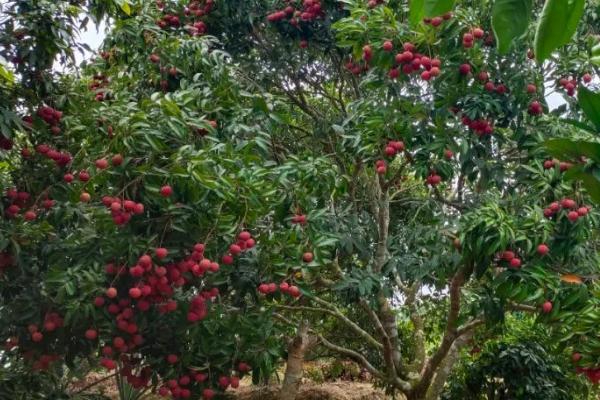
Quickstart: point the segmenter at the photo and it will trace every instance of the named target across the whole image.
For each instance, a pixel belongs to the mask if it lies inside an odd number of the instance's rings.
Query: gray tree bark
[[[309,327],[307,321],[302,321],[299,326],[296,335],[288,347],[288,355],[285,376],[279,395],[279,400],[295,400],[298,393],[303,375],[303,365],[306,351],[311,347],[314,342],[309,334]]]

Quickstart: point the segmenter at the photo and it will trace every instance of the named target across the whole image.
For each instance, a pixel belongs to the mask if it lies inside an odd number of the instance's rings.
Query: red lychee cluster
[[[550,160],[545,160],[543,164],[544,169],[552,169],[558,166],[560,171],[562,172],[566,171],[572,167],[573,165],[572,163],[563,161],[560,161],[556,159],[552,159]]]
[[[441,176],[436,173],[435,171],[431,171],[429,175],[427,176],[426,180],[426,184],[432,186],[436,186],[440,184],[442,180]]]
[[[205,34],[207,30],[207,28],[206,24],[202,21],[196,21],[192,23],[193,24],[187,26],[187,29],[191,36],[201,36]]]
[[[598,384],[600,381],[600,367],[594,367],[596,368],[588,367],[577,367],[576,369],[576,373],[581,374],[585,374],[588,380],[594,384]]]
[[[121,226],[128,223],[133,215],[139,215],[144,213],[144,205],[141,203],[137,203],[131,200],[122,200],[116,197],[104,196],[101,201],[105,207],[110,210],[113,221],[116,225]]]
[[[294,26],[298,26],[300,21],[309,22],[321,18],[325,15],[322,7],[321,0],[303,0],[302,3],[301,9],[297,9],[291,5],[289,5],[282,10],[276,11],[267,15],[267,20],[270,22],[276,22],[288,19],[289,23]]]
[[[158,26],[162,29],[167,29],[168,27],[177,28],[181,25],[181,22],[179,16],[170,14],[166,14],[160,19],[156,22],[157,26]]]
[[[44,371],[50,368],[51,364],[61,359],[60,355],[54,354],[41,354],[38,359],[33,362],[32,367],[33,371]],[[33,354],[28,357],[31,358]]]
[[[174,11],[166,13],[155,23],[162,29],[177,29],[184,25],[190,35],[195,36],[200,36],[206,33],[207,29],[205,22],[197,19],[208,15],[212,10],[214,6],[214,0],[205,0],[201,1],[191,1],[185,8],[184,6],[182,15]],[[164,7],[163,1],[157,1],[158,8],[162,10]]]
[[[42,327],[42,330],[47,333],[50,333],[63,326],[64,322],[63,318],[59,314],[55,312],[49,312],[51,313],[46,313]],[[44,334],[40,330],[37,324],[31,324],[27,327],[32,342],[41,342],[44,338]]]
[[[486,135],[491,135],[494,130],[493,123],[485,119],[478,119],[472,120],[468,117],[465,114],[462,118],[462,123],[475,133],[477,136],[482,137]]]
[[[61,359],[61,356],[54,354],[39,354],[40,348],[26,350],[20,349],[19,346],[20,342],[18,337],[11,337],[6,340],[4,347],[4,351],[8,352],[16,349],[22,352],[23,359],[28,362],[31,362],[31,367],[33,371],[42,371],[50,369],[51,364]],[[42,335],[39,341],[43,340],[43,334],[37,331],[37,325],[32,324],[28,326],[28,330],[31,336],[35,335],[37,339],[39,338],[38,334]]]
[[[549,205],[543,212],[545,217],[550,218],[558,215],[562,209],[566,214],[567,219],[572,222],[576,222],[580,218],[584,217],[590,212],[590,208],[586,206],[578,206],[574,200],[566,198],[558,202],[554,202]]]
[[[577,80],[574,78],[570,78],[564,77],[559,80],[559,85],[565,90],[567,95],[570,96],[574,96],[576,91],[577,85]]]
[[[386,160],[377,160],[375,164],[376,173],[380,175],[384,175],[386,173],[387,169],[387,165],[385,161]]]
[[[366,62],[356,61],[355,61],[351,59],[349,61],[345,63],[344,67],[351,73],[354,75],[360,75],[360,74],[369,70],[368,64]]]
[[[54,161],[57,166],[63,167],[71,163],[72,157],[69,152],[62,152],[55,149],[46,144],[40,144],[36,146],[36,151],[43,156]]]
[[[222,257],[222,262],[227,265],[233,264],[234,257],[239,255],[243,252],[248,250],[254,247],[256,243],[248,231],[243,231],[238,235],[237,242],[229,246],[229,253]]]
[[[46,314],[44,318],[43,329],[48,332],[51,332],[63,326],[64,322],[63,318],[57,313],[55,312],[50,312]]]
[[[384,150],[386,156],[391,157],[398,155],[396,154],[405,150],[405,146],[403,142],[401,141],[389,141]]]
[[[141,345],[144,339],[135,320],[136,315],[147,312],[154,304],[159,313],[164,314],[176,311],[178,303],[172,299],[174,288],[183,286],[192,282],[192,276],[201,276],[207,271],[218,271],[218,265],[203,257],[204,244],[196,244],[191,255],[182,261],[164,265],[154,263],[151,256],[146,254],[140,257],[136,265],[128,268],[124,266],[118,267],[114,264],[108,264],[105,269],[107,275],[111,276],[111,286],[106,289],[105,297],[99,296],[95,298],[93,302],[96,307],[105,307],[109,314],[114,316],[117,329],[122,332],[122,336],[114,336],[112,342],[112,347],[106,346],[101,353],[108,361],[116,353],[125,353]],[[198,295],[192,299],[190,308],[188,312],[188,321],[195,322],[204,319],[207,314],[207,302],[211,300],[218,295],[218,289],[214,288]],[[158,248],[155,251],[157,261],[165,259],[168,255],[168,249]],[[86,338],[94,340],[98,335],[88,335],[86,331]],[[105,368],[111,369],[113,364],[107,361]]]
[[[89,86],[89,90],[95,92],[95,101],[103,101],[105,98],[105,89],[108,85],[109,81],[107,77],[99,73],[93,76],[92,82]]]
[[[263,283],[258,286],[258,291],[261,293],[266,295],[269,294],[275,293],[277,290],[277,285],[274,283]]]
[[[477,27],[470,30],[470,31],[463,34],[462,41],[463,47],[467,48],[471,48],[474,46],[474,42],[475,40],[479,40],[484,38],[485,33],[481,28]]]
[[[423,20],[424,24],[428,24],[434,27],[439,27],[444,21],[449,20],[452,18],[452,14],[453,13],[449,12],[441,16],[437,16],[432,18],[424,18]]]
[[[509,267],[517,269],[521,267],[522,261],[521,259],[517,257],[513,251],[507,250],[501,253],[499,257],[500,260],[506,263]]]
[[[489,80],[489,74],[485,71],[481,71],[476,76],[479,81],[484,84],[484,89],[488,92],[492,93],[494,92],[500,95],[502,95],[508,92],[508,88],[504,84],[500,83],[496,85],[493,81]]]
[[[203,320],[208,315],[207,301],[212,300],[219,294],[218,288],[213,288],[208,291],[204,291],[200,294],[192,298],[187,316],[187,320],[192,323],[194,323]]]
[[[282,293],[287,294],[295,298],[299,297],[301,295],[300,291],[298,287],[294,285],[291,285],[284,281],[284,282],[280,283],[279,288]]]
[[[63,114],[62,112],[48,106],[43,106],[38,109],[37,114],[42,120],[52,127],[58,127]],[[60,133],[60,127],[59,130]]]
[[[120,371],[120,375],[135,389],[141,389],[147,386],[150,382],[153,372],[151,366],[146,366],[139,369],[139,361],[130,359],[130,357],[123,355],[121,358],[122,365]],[[137,369],[139,372],[136,374],[134,371]]]
[[[263,283],[259,285],[258,290],[260,293],[265,295],[269,294],[276,293],[278,289],[283,293],[291,296],[296,298],[301,295],[299,288],[295,285],[291,285],[284,281],[279,286],[274,283]]]
[[[186,371],[188,372],[163,381],[163,385],[158,388],[157,393],[163,397],[171,396],[175,399],[185,398],[190,398],[195,385],[201,385],[208,380],[209,377],[207,373],[197,371],[196,369],[190,368]],[[222,375],[218,379],[219,388],[225,390],[229,387],[234,388],[238,388],[242,376],[252,369],[245,363],[240,361],[237,372],[229,376]],[[202,399],[207,400],[213,399],[217,392],[210,388],[204,388],[202,391]]]
[[[440,75],[441,71],[441,60],[437,58],[432,58],[416,52],[416,47],[410,42],[403,43],[403,52],[396,54],[395,61],[398,66],[389,71],[389,76],[396,79],[399,75],[399,69],[401,67],[403,73],[407,75],[421,71],[420,75],[421,79],[427,81]]]
[[[6,214],[8,218],[15,218],[19,213],[23,209],[30,205],[30,194],[23,191],[19,192],[14,188],[9,188],[6,193],[6,197],[9,201],[9,204],[6,209]],[[23,214],[24,219],[28,221],[36,220],[37,215],[31,208]]]
[[[367,4],[368,8],[372,9],[384,3],[384,0],[369,0]]]

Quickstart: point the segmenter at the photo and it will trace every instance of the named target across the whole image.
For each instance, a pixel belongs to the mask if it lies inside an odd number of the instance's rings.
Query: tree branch
[[[360,303],[363,308],[374,323],[382,338],[383,342],[384,361],[385,361],[388,372],[388,377],[396,377],[396,364],[394,358],[394,349],[389,337],[381,321],[375,312],[371,308],[367,301],[361,298]]]
[[[468,333],[477,327],[484,324],[485,320],[481,318],[479,318],[470,321],[459,328],[457,330],[457,337],[459,337]]]
[[[361,328],[355,323],[349,319],[338,310],[337,308],[329,309],[317,307],[297,306],[275,305],[276,308],[288,310],[293,311],[303,311],[321,313],[328,314],[333,316],[337,318],[344,323],[349,327],[357,334],[364,339],[370,344],[380,350],[383,350],[384,346],[372,336]]]
[[[529,305],[512,302],[507,303],[507,308],[517,311],[533,312],[537,312],[538,310],[537,308]]]
[[[438,369],[425,397],[426,400],[436,400],[438,399],[453,368],[459,358],[461,349],[472,339],[472,331],[467,335],[462,336],[455,340],[450,350]]]
[[[443,204],[453,208],[457,210],[458,211],[464,211],[466,208],[466,206],[462,204],[450,201],[444,198],[437,187],[434,187],[433,191],[435,196],[434,196],[437,201]]]
[[[334,344],[326,339],[320,334],[317,333],[317,336],[322,344],[327,348],[337,353],[345,355],[353,359],[359,363],[363,366],[374,376],[380,379],[386,379],[383,373],[375,368],[364,356],[357,352]]]
[[[450,304],[448,312],[448,317],[441,344],[437,350],[429,360],[425,364],[421,373],[421,378],[415,389],[415,393],[416,397],[423,396],[429,388],[433,376],[440,364],[448,353],[454,341],[458,336],[458,319],[460,311],[460,307],[461,289],[465,282],[467,276],[472,272],[472,266],[466,266],[459,269],[453,277],[449,289]]]
[[[406,290],[407,295],[405,305],[408,307],[410,318],[414,328],[414,333],[415,345],[416,347],[414,360],[408,368],[412,371],[420,371],[423,367],[426,357],[425,342],[424,325],[423,320],[419,314],[416,303],[416,295],[420,287],[420,283],[416,283]]]
[[[388,252],[387,245],[389,230],[389,196],[387,188],[385,186],[384,178],[379,175],[378,186],[378,192],[379,190],[377,213],[378,235],[378,239],[374,264],[374,272],[380,272],[387,259],[387,254]]]

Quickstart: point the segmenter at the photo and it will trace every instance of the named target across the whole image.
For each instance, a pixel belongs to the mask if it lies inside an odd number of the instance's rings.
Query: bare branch
[[[380,379],[384,379],[384,376],[382,372],[373,367],[365,357],[359,353],[355,351],[336,345],[324,338],[321,334],[316,334],[322,344],[329,349],[336,352],[347,356],[353,359],[359,363],[367,369],[372,375],[377,377]]]
[[[426,400],[436,400],[438,399],[451,372],[453,367],[459,358],[461,349],[467,345],[472,338],[472,330],[469,334],[458,338],[453,344],[450,350],[440,365],[430,386],[427,391]]]
[[[421,373],[421,377],[420,381],[415,389],[416,396],[423,396],[426,392],[431,383],[434,374],[441,363],[448,353],[454,341],[458,336],[458,320],[460,308],[461,289],[465,282],[467,276],[472,272],[472,266],[466,266],[459,269],[452,278],[449,290],[450,304],[448,312],[448,317],[441,344],[433,355],[425,364]]]
[[[378,235],[378,239],[374,263],[374,272],[380,272],[387,260],[387,256],[388,252],[387,245],[389,229],[389,194],[387,188],[385,188],[385,182],[383,177],[379,176],[378,184],[379,190],[377,213]]]
[[[437,187],[434,187],[433,191],[434,193],[435,200],[443,204],[453,208],[457,210],[458,211],[464,211],[466,208],[466,206],[462,204],[448,200],[442,196],[442,195]]]
[[[377,328],[382,338],[383,342],[383,346],[384,358],[388,372],[388,376],[392,377],[396,376],[396,364],[394,358],[394,352],[395,350],[391,341],[381,321],[375,312],[371,308],[367,301],[365,299],[361,299],[360,302],[361,305],[373,322]]]
[[[417,293],[420,287],[420,283],[417,282],[410,287],[405,293],[407,293],[405,305],[408,307],[410,318],[414,328],[414,333],[415,345],[416,347],[414,360],[409,367],[410,370],[415,371],[420,371],[423,367],[426,357],[425,342],[424,323],[417,309],[416,298]]]
[[[459,337],[467,333],[468,333],[477,327],[484,324],[485,320],[481,318],[479,318],[470,321],[459,328],[457,330],[457,337]]]
[[[384,346],[372,336],[361,328],[355,323],[348,318],[335,307],[327,309],[327,308],[314,307],[302,306],[295,306],[277,305],[274,307],[281,309],[293,311],[301,311],[314,312],[319,313],[328,314],[335,317],[344,323],[350,328],[357,334],[364,339],[370,344],[378,349],[382,350]],[[327,302],[323,301],[323,303],[328,304]]]
[[[537,308],[529,305],[512,302],[507,303],[507,308],[517,311],[533,312],[537,312],[538,310]]]

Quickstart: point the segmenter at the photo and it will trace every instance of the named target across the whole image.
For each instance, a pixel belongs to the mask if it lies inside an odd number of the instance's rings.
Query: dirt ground
[[[341,381],[318,384],[308,382],[302,384],[298,400],[387,400],[391,397],[386,396],[382,391],[376,389],[369,383]],[[243,385],[235,391],[229,390],[224,398],[227,400],[277,400],[278,386],[272,386],[260,387],[248,385]],[[95,386],[93,392],[100,392],[113,399],[118,400],[118,395],[112,379],[103,384]],[[154,400],[165,399],[159,396],[148,395],[145,400]],[[75,390],[83,388],[85,384],[81,383],[73,386]],[[98,377],[93,377],[89,382],[95,381]]]
[[[392,398],[385,395],[383,391],[375,388],[368,382],[340,380],[316,383],[304,377],[297,400],[388,400]],[[248,378],[242,380],[240,388],[233,390],[229,389],[223,399],[228,400],[277,400],[277,396],[279,387],[275,385],[267,386],[253,386]],[[114,378],[110,378],[90,389],[87,393],[101,393],[114,400],[118,400],[118,393],[115,384]],[[107,374],[92,373],[83,380],[75,383],[71,386],[71,393],[78,392],[91,383],[106,378]],[[149,394],[144,400],[165,400],[161,396]],[[402,399],[396,396],[397,400]]]
[[[390,399],[383,392],[373,388],[372,384],[366,383],[342,381],[326,382],[321,384],[309,383],[305,383],[301,386],[298,400],[385,400]],[[228,400],[277,400],[278,388],[274,386],[262,387],[244,386],[234,392],[230,392],[227,397]]]

